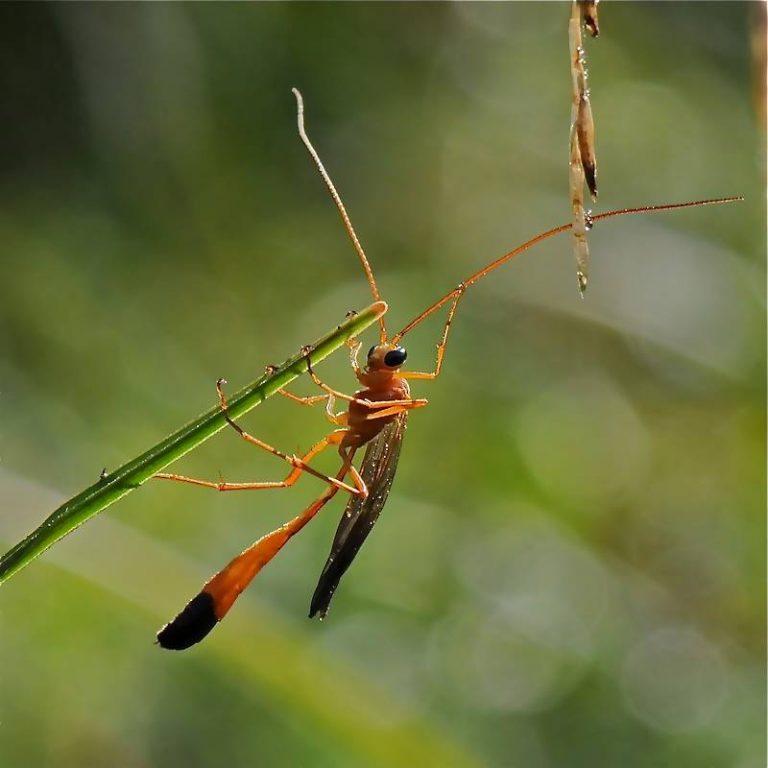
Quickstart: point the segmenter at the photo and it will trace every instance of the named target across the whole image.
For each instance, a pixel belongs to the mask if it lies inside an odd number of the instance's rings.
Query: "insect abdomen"
[[[214,600],[212,595],[206,591],[202,591],[193,598],[177,616],[157,633],[157,641],[162,648],[173,650],[183,650],[199,642],[212,630],[219,620],[214,612]]]

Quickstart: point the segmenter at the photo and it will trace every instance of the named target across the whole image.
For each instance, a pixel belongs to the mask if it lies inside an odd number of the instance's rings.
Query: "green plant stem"
[[[52,545],[90,518],[133,490],[174,461],[187,453],[227,426],[223,413],[217,405],[142,454],[100,480],[66,502],[52,513],[43,523],[4,555],[0,560],[0,583],[4,582]],[[379,301],[347,319],[334,330],[311,345],[309,350],[287,361],[275,371],[248,385],[228,398],[228,411],[232,418],[240,417],[308,370],[309,357],[313,365],[322,360],[373,323],[387,311],[386,302]]]

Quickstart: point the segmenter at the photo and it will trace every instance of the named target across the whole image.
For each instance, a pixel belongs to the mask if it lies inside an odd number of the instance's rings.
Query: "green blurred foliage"
[[[587,41],[602,193],[598,209],[742,193],[745,204],[602,223],[591,234],[592,280],[585,302],[579,300],[567,237],[549,241],[471,290],[462,304],[441,379],[414,389],[432,404],[413,416],[391,502],[321,625],[304,619],[340,505],[321,516],[281,554],[205,644],[184,655],[163,654],[151,644],[153,630],[182,606],[209,572],[297,510],[320,489],[311,477],[289,492],[219,495],[187,487],[147,486],[68,539],[0,591],[0,766],[475,766],[764,766],[765,247],[764,150],[748,36],[758,16],[749,3],[603,3],[600,39]],[[0,9],[2,118],[0,331],[1,539],[8,547],[64,499],[210,405],[219,375],[238,385],[332,326],[347,309],[368,304],[367,288],[334,211],[297,138],[291,85],[303,89],[310,132],[348,205],[398,327],[472,270],[541,230],[566,220],[569,99],[565,4],[4,4]],[[182,462],[188,474],[235,479],[278,478],[283,467],[224,434]],[[245,421],[248,428],[290,452],[309,445],[328,429],[321,413],[273,400]],[[429,366],[439,319],[407,339],[413,367]],[[322,366],[323,377],[349,390],[354,384],[342,353]]]

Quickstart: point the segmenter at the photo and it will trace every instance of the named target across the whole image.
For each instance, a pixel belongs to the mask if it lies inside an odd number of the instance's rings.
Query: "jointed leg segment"
[[[368,495],[368,490],[364,480],[352,463],[357,448],[345,448],[342,443],[339,447],[339,453],[343,460],[342,468],[337,476],[344,477],[347,472],[352,475],[353,481],[357,490],[359,495],[365,499]]]
[[[276,391],[281,395],[293,401],[306,406],[313,406],[321,402],[328,400],[328,395],[300,396],[294,394],[283,388]]]
[[[466,285],[462,283],[458,287],[447,317],[441,336],[440,340],[437,345],[436,361],[435,370],[432,372],[419,372],[405,371],[400,374],[403,378],[410,379],[434,379],[439,376],[441,369],[451,325],[459,302],[466,290]],[[399,339],[399,335],[395,337],[395,341]]]
[[[364,421],[371,421],[397,415],[409,409],[407,406],[401,405],[397,405],[389,408],[383,408],[379,410],[372,411],[364,417]]]
[[[220,491],[257,490],[283,488],[292,486],[305,471],[329,484],[352,494],[363,494],[357,481],[353,487],[336,478],[324,474],[311,467],[308,462],[330,445],[339,445],[347,431],[343,429],[332,432],[317,443],[302,457],[286,454],[247,432],[229,417],[227,410],[227,402],[221,386],[225,383],[221,378],[216,384],[221,408],[226,420],[244,440],[280,458],[293,467],[288,475],[282,481],[271,481],[236,483],[207,481],[174,473],[157,473],[154,478],[172,480],[210,488]]]
[[[348,425],[349,415],[348,411],[342,411],[336,414],[334,410],[335,403],[335,399],[333,395],[329,394],[325,396],[327,398],[326,407],[326,417],[331,423],[340,426],[344,426]]]
[[[422,407],[429,402],[425,399],[421,398],[413,399],[414,398],[395,400],[381,400],[374,401],[358,398],[354,396],[346,394],[332,388],[321,380],[319,378],[312,368],[308,363],[308,371],[314,383],[326,392],[332,397],[342,399],[348,402],[353,403],[372,409],[386,408],[395,405],[401,405],[407,408],[415,408]]]
[[[308,406],[312,406],[327,399],[327,395],[303,396],[298,396],[284,388],[279,388],[277,393],[297,403]],[[268,375],[272,374],[278,370],[277,366],[271,364],[266,366],[265,373]]]
[[[363,372],[358,362],[358,356],[363,343],[356,338],[346,341],[350,351],[349,354],[349,360],[355,374],[358,379]]]
[[[306,396],[299,396],[292,393],[283,388],[276,391],[287,398],[299,404],[307,406],[313,406],[321,402],[326,402],[326,414],[329,421],[333,424],[339,426],[345,426],[348,422],[348,416],[346,411],[334,413],[335,397],[332,393],[327,393],[322,395]],[[267,366],[267,373],[274,369],[274,366]],[[358,341],[357,347],[361,346]]]
[[[354,495],[362,495],[362,490],[356,482],[354,487],[335,478],[323,474],[308,465],[309,461],[330,445],[338,445],[347,430],[340,430],[330,434],[317,443],[302,457],[291,456],[286,458],[293,467],[287,476],[281,481],[268,481],[235,483],[222,481],[217,482],[190,477],[174,473],[158,473],[154,477],[158,479],[164,479],[187,483],[220,491],[236,491],[274,489],[292,487],[304,472],[311,474],[338,488],[346,491]]]

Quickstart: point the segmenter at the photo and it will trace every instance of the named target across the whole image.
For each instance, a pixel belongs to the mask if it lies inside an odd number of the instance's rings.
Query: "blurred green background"
[[[0,767],[329,766],[763,766],[764,760],[765,235],[759,51],[750,49],[759,3],[603,3],[600,39],[588,43],[603,209],[742,193],[744,204],[601,223],[591,234],[592,280],[585,301],[579,300],[568,238],[551,240],[471,290],[461,308],[440,380],[413,387],[431,406],[413,415],[391,501],[321,624],[304,618],[341,509],[338,501],[285,549],[205,643],[182,655],[160,652],[153,635],[231,555],[299,510],[321,487],[309,477],[290,492],[223,494],[161,483],[144,487],[64,541],[0,589]],[[0,240],[0,542],[5,550],[61,502],[214,403],[217,376],[239,387],[369,302],[364,281],[335,212],[296,135],[292,85],[304,90],[309,130],[345,198],[398,327],[485,261],[568,217],[568,4],[278,4],[0,5]],[[176,465],[180,472],[235,480],[280,478],[284,466],[225,433]],[[329,429],[321,414],[274,398],[243,421],[248,429],[288,451],[304,449]],[[431,366],[439,318],[407,339],[412,368]],[[320,370],[341,389],[355,387],[342,352]]]

